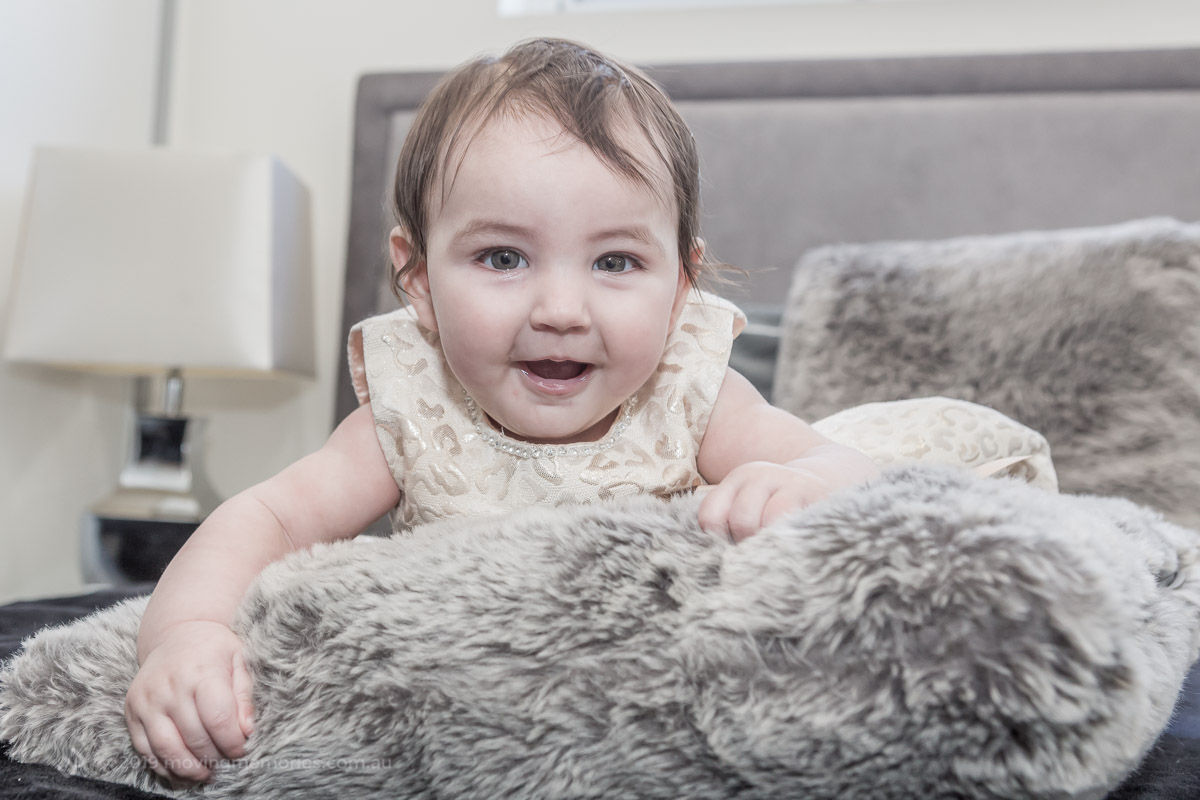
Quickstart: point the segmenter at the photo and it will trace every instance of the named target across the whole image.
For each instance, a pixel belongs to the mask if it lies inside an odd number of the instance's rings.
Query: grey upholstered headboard
[[[715,257],[750,270],[745,292],[730,295],[737,301],[767,310],[783,301],[793,263],[809,247],[836,242],[922,238],[1102,224],[1155,215],[1200,221],[1200,49],[1186,50],[680,65],[649,68],[675,100],[696,134],[702,161],[704,234]],[[438,73],[366,74],[359,84],[342,334],[357,320],[397,305],[388,290],[384,238],[392,224],[387,199],[398,149],[416,106],[436,80]],[[336,412],[339,420],[355,406],[343,358]]]

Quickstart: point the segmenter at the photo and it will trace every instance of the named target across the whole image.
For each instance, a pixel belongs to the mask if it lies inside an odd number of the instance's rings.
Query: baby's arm
[[[145,612],[138,635],[139,669],[126,698],[126,718],[134,746],[165,777],[202,781],[211,774],[204,762],[241,756],[251,727],[250,678],[241,660],[241,644],[229,628],[244,591],[267,563],[316,542],[352,537],[397,503],[400,494],[379,446],[369,405],[361,407],[346,418],[320,450],[293,464],[274,477],[223,502],[194,533],[165,570]]]
[[[838,489],[864,481],[879,473],[874,462],[855,450],[829,441],[796,417],[769,404],[744,377],[729,368],[716,400],[698,456],[698,469],[707,482],[715,485],[704,495],[699,512],[701,526],[708,530],[726,533],[736,540],[744,539],[786,511],[813,503]]]

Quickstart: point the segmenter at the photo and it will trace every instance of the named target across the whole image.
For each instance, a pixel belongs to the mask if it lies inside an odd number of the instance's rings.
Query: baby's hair
[[[694,287],[710,263],[692,257],[699,230],[699,163],[694,137],[664,91],[641,71],[574,42],[542,38],[519,43],[501,57],[479,57],[446,74],[422,104],[401,149],[394,186],[394,211],[399,224],[412,243],[409,261],[394,271],[391,289],[403,300],[402,279],[426,258],[426,234],[433,190],[440,180],[444,194],[453,181],[452,159],[461,156],[473,137],[497,113],[537,113],[551,118],[577,138],[615,171],[657,192],[653,177],[662,172],[643,163],[619,142],[619,135],[632,121],[646,138],[669,173],[678,214],[677,234],[680,256],[687,279]]]

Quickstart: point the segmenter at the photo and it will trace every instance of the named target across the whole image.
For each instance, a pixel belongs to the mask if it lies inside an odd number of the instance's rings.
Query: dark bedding
[[[1200,797],[1200,665],[1196,665],[1189,676],[1170,728],[1160,737],[1138,771],[1109,796],[1109,800],[1193,800]],[[116,784],[70,776],[45,766],[20,764],[9,759],[4,746],[0,743],[0,798],[61,798],[67,800],[148,800],[164,797]],[[16,651],[25,637],[43,627],[69,621],[128,597],[148,591],[148,585],[125,590],[103,591],[84,595],[14,603],[0,607],[0,660]]]

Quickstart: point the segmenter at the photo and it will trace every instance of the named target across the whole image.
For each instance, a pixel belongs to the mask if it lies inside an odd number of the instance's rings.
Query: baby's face
[[[676,212],[670,191],[657,194],[646,186],[615,173],[583,144],[543,117],[501,115],[487,124],[468,148],[442,204],[431,208],[426,267],[411,274],[408,289],[422,325],[438,332],[450,368],[476,403],[510,435],[536,442],[592,441],[604,437],[623,401],[639,389],[656,369],[687,288],[676,237]],[[657,163],[647,142],[624,142],[644,163]],[[406,259],[407,242],[396,232],[392,240],[395,258]]]

